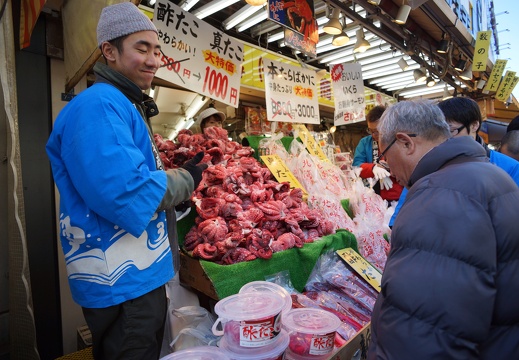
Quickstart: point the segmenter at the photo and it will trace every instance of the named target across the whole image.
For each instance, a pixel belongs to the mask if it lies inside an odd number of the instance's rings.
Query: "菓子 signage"
[[[169,1],[163,0],[158,0],[155,6],[153,21],[159,32],[159,41],[161,45],[161,68],[157,71],[156,76],[182,87],[234,107],[238,107],[239,100],[241,69],[243,58],[243,44],[201,20]]]
[[[320,124],[318,100],[316,88],[316,75],[314,70],[294,66],[286,63],[268,59],[263,59],[263,67],[265,82],[265,90],[267,117],[269,121],[277,121],[316,124]]]
[[[363,82],[360,63],[353,63],[349,64],[343,63],[330,66],[330,73],[334,93],[335,103],[334,125],[338,126],[348,124],[359,122],[365,120],[365,105],[364,84]]]

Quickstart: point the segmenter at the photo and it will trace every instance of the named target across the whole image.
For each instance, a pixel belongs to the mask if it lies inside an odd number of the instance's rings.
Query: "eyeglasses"
[[[368,134],[373,135],[377,135],[380,133],[376,130],[373,130],[369,128],[367,128],[366,131]]]
[[[458,128],[454,129],[450,129],[451,135],[454,136],[458,135],[461,131],[461,129],[462,131],[464,127],[465,129],[465,125],[463,125]]]
[[[396,134],[395,137],[389,144],[384,151],[380,154],[380,158],[383,158],[390,148],[394,145],[397,140]],[[406,134],[407,136],[411,137],[415,137],[418,135],[414,134]]]

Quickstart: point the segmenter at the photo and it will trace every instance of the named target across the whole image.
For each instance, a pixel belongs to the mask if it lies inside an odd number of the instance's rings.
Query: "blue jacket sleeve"
[[[512,178],[519,187],[519,161],[516,160],[506,155],[494,150],[490,150],[490,162],[498,166],[508,173]]]
[[[371,134],[361,139],[355,150],[352,166],[359,166],[364,163],[373,163],[373,149],[372,144],[373,140]]]

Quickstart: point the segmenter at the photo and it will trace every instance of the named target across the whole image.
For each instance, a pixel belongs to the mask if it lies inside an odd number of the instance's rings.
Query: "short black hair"
[[[374,107],[367,113],[366,117],[366,121],[369,123],[372,123],[378,121],[386,109],[386,107],[382,105],[378,105]]]
[[[477,102],[470,98],[464,97],[455,97],[439,102],[438,106],[443,112],[447,122],[456,122],[462,124],[465,128],[469,129],[471,124],[476,121],[481,125],[482,119],[481,111]]]
[[[511,130],[513,131],[506,132],[501,141],[501,145],[500,146],[506,145],[508,152],[515,155],[519,155],[519,130]]]
[[[507,129],[506,131],[508,132],[516,130],[519,130],[519,115],[517,116],[511,120],[512,121],[508,124]]]

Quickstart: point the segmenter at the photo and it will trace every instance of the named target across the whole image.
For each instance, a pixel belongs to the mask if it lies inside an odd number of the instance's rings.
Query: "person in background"
[[[374,187],[375,192],[380,195],[383,199],[390,201],[394,201],[398,200],[403,187],[395,181],[394,177],[392,177],[386,163],[379,154],[378,135],[377,124],[386,107],[378,105],[371,109],[366,116],[369,135],[361,139],[355,150],[352,166],[361,167],[360,177],[363,179],[373,178],[377,182]]]
[[[132,2],[124,2],[106,7],[102,10],[97,28],[97,41],[104,60],[94,66],[96,81],[93,85],[76,96],[59,114],[46,146],[55,182],[60,194],[60,236],[68,273],[68,279],[73,299],[81,306],[93,340],[94,359],[159,359],[162,344],[167,308],[167,299],[164,286],[175,274],[172,250],[177,244],[174,206],[188,199],[201,180],[203,171],[207,165],[197,165],[204,154],[200,153],[182,168],[165,171],[153,140],[149,117],[158,113],[153,100],[143,93],[151,84],[160,62],[160,46],[156,27]]]
[[[208,127],[215,126],[222,128],[225,120],[226,116],[223,112],[219,111],[215,108],[211,106],[199,113],[196,121],[199,125],[202,133],[204,133],[204,129]]]
[[[388,108],[382,117],[378,127],[381,147],[394,176],[409,187],[407,198],[396,220],[392,231],[391,248],[382,277],[381,290],[372,313],[371,328],[371,339],[367,356],[368,360],[381,359],[413,360],[420,359],[519,359],[519,309],[514,300],[519,290],[519,222],[517,216],[519,209],[519,189],[506,172],[490,163],[484,148],[468,136],[451,137],[451,129],[439,107],[429,101],[419,100],[400,102]]]
[[[482,117],[480,109],[476,101],[465,97],[457,97],[441,101],[438,105],[442,111],[450,127],[451,135],[454,137],[468,136],[476,140],[485,150],[491,162],[504,170],[510,175],[517,185],[519,185],[519,162],[516,160],[489,148],[478,134],[482,121]],[[407,192],[404,188],[389,224],[390,228],[392,226],[406,197]]]
[[[519,130],[519,115],[515,117],[514,117],[508,125],[506,131],[508,132],[516,130]]]
[[[519,161],[519,130],[513,130],[506,133],[502,139],[499,151],[504,154],[514,159]]]

